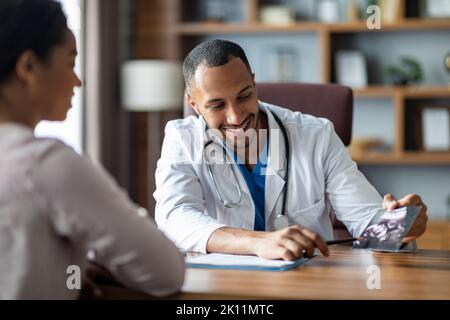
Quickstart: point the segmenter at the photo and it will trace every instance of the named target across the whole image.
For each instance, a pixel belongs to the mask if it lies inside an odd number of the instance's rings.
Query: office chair
[[[258,98],[262,101],[291,109],[291,110],[329,119],[333,124],[338,135],[345,145],[348,146],[351,140],[353,104],[353,93],[351,89],[343,86],[330,84],[324,85],[320,84],[288,83],[257,83]],[[336,219],[335,213],[331,212],[331,219],[333,226],[335,239],[352,237],[343,223]],[[196,114],[185,100],[184,107],[184,117]]]

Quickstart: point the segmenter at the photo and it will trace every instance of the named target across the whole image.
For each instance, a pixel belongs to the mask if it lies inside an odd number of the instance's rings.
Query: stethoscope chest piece
[[[275,230],[280,230],[289,227],[289,223],[288,218],[284,215],[280,214],[275,218],[274,222],[274,226]]]

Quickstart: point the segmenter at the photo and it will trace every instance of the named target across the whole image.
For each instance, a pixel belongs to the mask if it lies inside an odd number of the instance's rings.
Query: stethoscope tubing
[[[283,192],[282,209],[280,215],[285,216],[286,203],[287,199],[288,186],[288,182],[290,166],[290,145],[287,133],[285,128],[278,116],[272,112],[272,114],[282,132],[285,147],[286,159],[286,169],[284,177],[285,183],[283,187]],[[235,181],[235,185],[238,193],[238,201],[232,201],[224,200],[219,190],[219,187],[217,182],[212,171],[211,166],[207,161],[207,159],[204,159],[206,162],[208,174],[214,185],[217,197],[223,203],[225,207],[230,208],[239,206],[242,200],[242,193],[236,173],[234,168],[232,166],[232,172],[234,176]],[[213,138],[205,143],[203,151],[203,156],[205,157],[206,148],[211,144],[215,142]],[[223,148],[224,155],[228,155],[227,151],[223,145],[220,146]],[[269,144],[270,142],[270,135],[269,137]]]
[[[286,170],[284,177],[285,183],[283,189],[283,194],[282,209],[280,214],[281,216],[285,216],[286,203],[287,199],[289,171],[290,169],[290,145],[287,133],[285,128],[278,116],[274,113],[272,113],[272,114],[274,118],[277,122],[282,132],[285,146]]]

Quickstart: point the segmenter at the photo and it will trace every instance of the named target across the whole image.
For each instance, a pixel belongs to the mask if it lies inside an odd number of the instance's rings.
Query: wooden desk
[[[420,248],[428,249],[445,250],[450,250],[450,221],[444,220],[438,221],[440,220],[433,220],[427,222],[427,228],[425,232],[418,240],[418,244]]]
[[[450,251],[422,250],[416,254],[396,254],[375,252],[347,247],[330,247],[331,255],[327,258],[319,255],[296,269],[284,272],[227,270],[209,269],[187,269],[186,280],[181,292],[171,298],[178,299],[450,299]],[[367,268],[372,265],[377,265],[381,271],[381,289],[368,290],[367,285],[368,275]],[[105,297],[110,298],[142,298],[143,296],[136,293],[114,291]]]

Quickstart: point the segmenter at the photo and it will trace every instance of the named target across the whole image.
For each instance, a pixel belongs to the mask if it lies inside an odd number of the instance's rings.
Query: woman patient
[[[147,219],[139,216],[135,207],[125,193],[105,171],[57,140],[36,138],[32,132],[40,120],[63,121],[69,109],[74,88],[82,85],[73,69],[77,52],[74,35],[68,28],[60,4],[51,0],[0,0],[0,261],[0,299],[54,298],[61,299],[70,299],[79,297],[80,291],[69,285],[70,270],[81,270],[81,282],[85,281],[87,252],[95,252],[95,262],[110,271],[114,278],[129,287],[156,296],[171,294],[179,289],[184,279],[184,259],[173,244]]]

